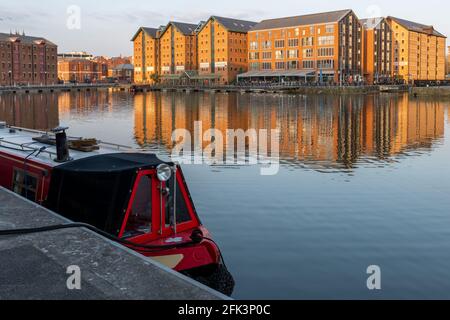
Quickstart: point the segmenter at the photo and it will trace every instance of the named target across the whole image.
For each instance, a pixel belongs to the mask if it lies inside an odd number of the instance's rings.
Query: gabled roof
[[[378,27],[385,18],[383,17],[379,17],[375,18],[361,19],[360,21],[366,29],[374,29]]]
[[[347,15],[353,11],[350,9],[343,10],[330,12],[289,17],[274,19],[264,20],[255,26],[251,31],[285,28],[306,25],[310,25],[326,23],[330,23],[337,22],[341,20]]]
[[[182,34],[186,36],[194,34],[194,33],[198,26],[197,24],[193,24],[187,23],[170,21],[167,25],[162,31],[160,35],[162,37],[165,32],[167,31],[170,26],[172,26],[178,29]]]
[[[18,34],[0,33],[0,41],[11,41],[15,39],[20,40],[20,42],[28,44],[35,44],[42,41],[49,45],[56,46],[56,44],[55,44],[50,41],[46,39],[41,37],[37,37],[22,35]]]
[[[436,31],[432,25],[425,25],[410,21],[390,16],[387,19],[393,20],[402,26],[410,31],[432,35],[440,37],[445,37],[446,39],[446,36]]]
[[[120,64],[113,68],[113,70],[134,70],[134,65],[132,64]]]
[[[225,27],[228,31],[240,33],[246,33],[250,31],[256,24],[257,26],[257,22],[248,21],[244,20],[240,20],[236,19],[217,16],[211,16],[206,23],[204,23],[200,30],[197,32],[200,32],[207,24],[210,20],[215,20]]]
[[[131,40],[132,41],[134,41],[140,33],[141,31],[146,33],[148,35],[155,39],[158,37],[158,29],[154,28],[142,27],[141,26]]]

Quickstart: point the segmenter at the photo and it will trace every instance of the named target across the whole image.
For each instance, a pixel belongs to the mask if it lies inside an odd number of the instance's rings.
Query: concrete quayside
[[[144,300],[225,300],[229,298],[129,249],[86,229],[71,229],[17,236],[0,236],[0,300],[8,300],[28,299],[33,300]],[[5,189],[0,188],[0,230],[33,228],[70,223],[66,219]],[[79,289],[76,285],[76,275],[81,276]]]

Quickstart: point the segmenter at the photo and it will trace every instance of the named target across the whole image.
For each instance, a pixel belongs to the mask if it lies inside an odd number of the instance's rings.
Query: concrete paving
[[[67,229],[33,235],[0,237],[0,300],[15,300],[19,299],[34,300],[104,300],[219,300],[228,298],[221,294],[173,271],[124,247],[85,229]],[[0,187],[0,230],[40,227],[70,222],[61,217]],[[78,266],[81,271],[81,290],[68,290],[67,281],[71,274],[67,274],[68,266]]]

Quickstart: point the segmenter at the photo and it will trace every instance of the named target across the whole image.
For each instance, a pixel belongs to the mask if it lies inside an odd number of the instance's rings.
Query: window
[[[284,48],[285,46],[285,41],[283,40],[276,40],[275,43],[275,48]]]
[[[325,57],[334,56],[334,48],[319,48],[318,51],[318,56],[321,57]]]
[[[313,46],[314,44],[314,37],[305,37],[307,38],[302,38],[302,46]]]
[[[284,51],[282,50],[277,50],[275,53],[275,58],[278,60],[284,59]]]
[[[317,68],[320,69],[332,69],[334,66],[334,62],[335,61],[327,59],[329,60],[318,60],[317,63]]]
[[[314,67],[314,61],[306,60],[304,60],[303,63],[303,69],[313,69]]]
[[[303,49],[303,58],[309,58],[313,57],[313,49]]]
[[[15,169],[13,176],[13,191],[29,200],[34,201],[36,200],[36,194],[38,179],[22,170]]]
[[[142,176],[138,184],[133,202],[132,206],[130,210],[128,218],[126,227],[124,233],[124,238],[128,238],[132,237],[146,234],[151,233],[152,219],[152,200],[151,196],[152,192],[152,181],[151,176]]]
[[[334,33],[334,25],[327,25],[326,28],[326,33]]]
[[[298,61],[289,61],[287,64],[287,68],[290,69],[298,69]]]
[[[250,62],[250,70],[257,71],[258,71],[260,67],[260,63],[256,62],[252,62],[251,64]]]
[[[262,70],[271,70],[272,68],[272,64],[269,62],[265,62],[263,63],[262,64]]]
[[[177,183],[176,198],[176,217],[177,225],[183,223],[190,222],[192,219],[187,206],[183,195],[180,188],[180,184]],[[166,201],[168,201],[167,206],[165,221],[166,228],[173,225],[173,220],[174,216],[173,212],[174,208],[173,204],[174,204],[173,192],[174,188],[174,175],[169,181],[168,181],[166,185],[170,190],[170,195]]]
[[[271,47],[271,41],[263,41],[261,45],[262,49],[270,49]]]
[[[289,47],[295,47],[299,46],[299,39],[297,38],[293,39],[289,39],[288,42]]]
[[[267,60],[272,59],[272,52],[263,52],[262,55],[262,59]]]
[[[318,38],[318,45],[334,45],[334,36],[323,36]]]
[[[281,70],[285,69],[285,62],[276,62],[276,69]]]
[[[296,50],[289,50],[288,53],[288,58],[291,59],[298,58],[298,54],[299,56],[298,52],[300,51]]]
[[[250,60],[258,60],[259,58],[259,52],[250,52]]]
[[[250,50],[257,50],[258,48],[258,42],[254,41],[252,42],[250,42]]]

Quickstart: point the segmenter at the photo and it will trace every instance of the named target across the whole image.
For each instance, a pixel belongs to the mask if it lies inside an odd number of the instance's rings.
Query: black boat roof
[[[93,156],[65,163],[53,168],[48,198],[46,204],[47,208],[56,212],[73,221],[88,223],[117,236],[124,218],[133,187],[138,175],[137,171],[154,169],[161,164],[174,164],[163,161],[153,154],[143,153],[113,153]]]
[[[139,170],[154,169],[163,164],[173,165],[173,163],[165,162],[158,158],[155,154],[141,153],[116,153],[112,154],[103,154],[72,161],[59,165],[55,168],[64,171],[89,172],[93,173],[108,172],[120,172],[132,170]]]

